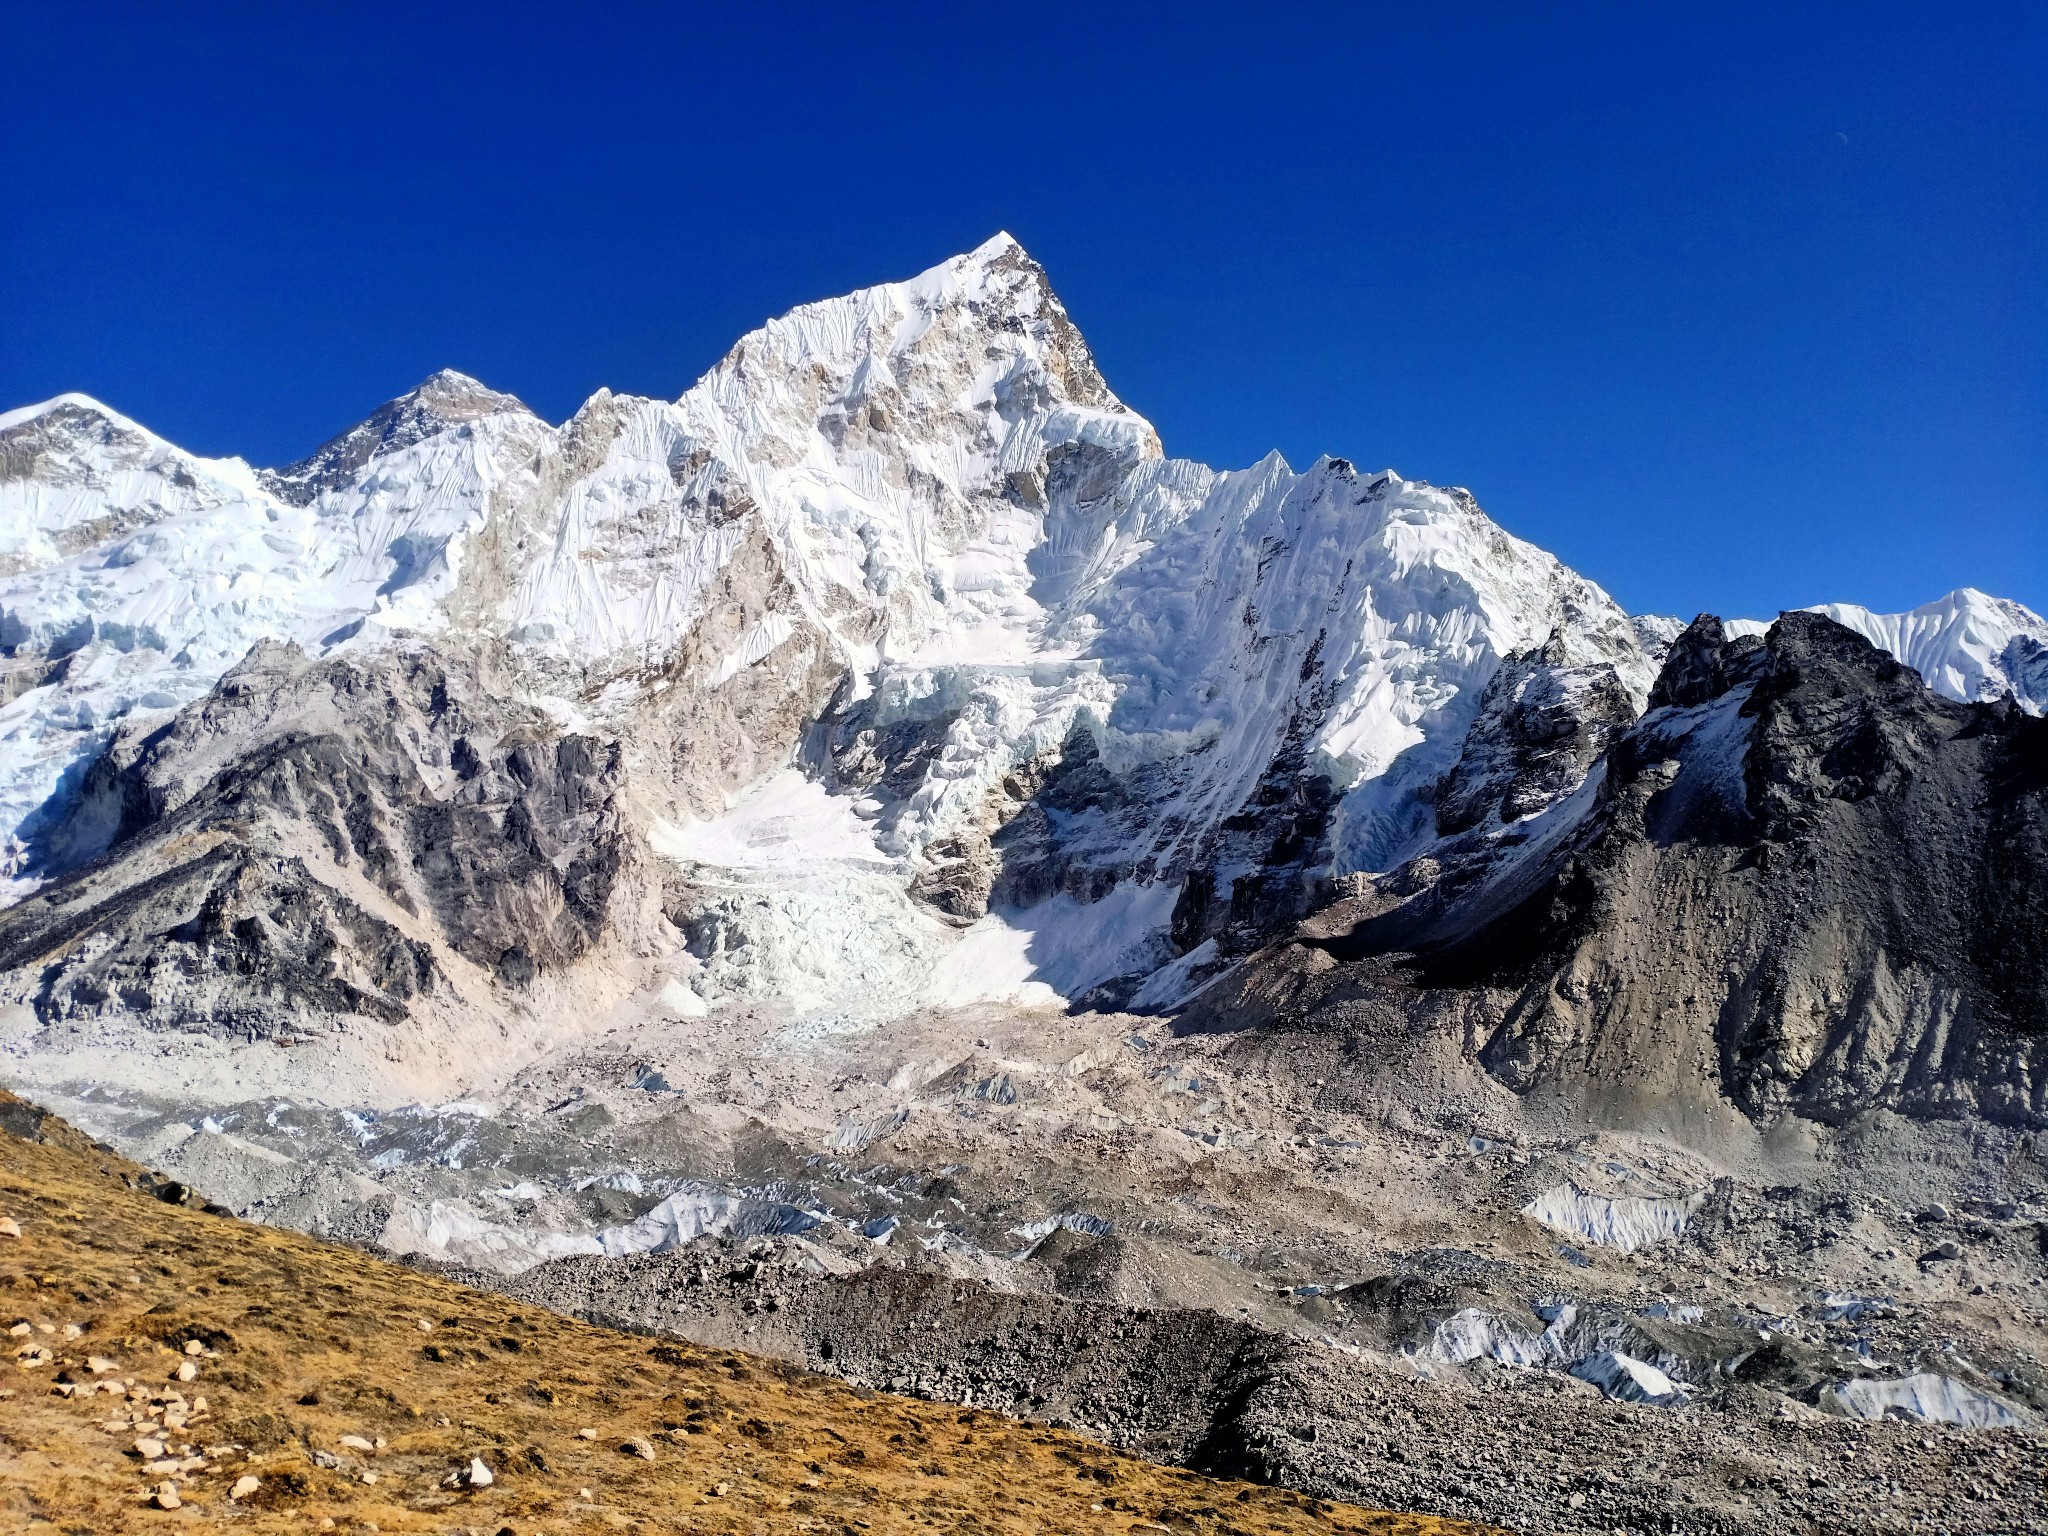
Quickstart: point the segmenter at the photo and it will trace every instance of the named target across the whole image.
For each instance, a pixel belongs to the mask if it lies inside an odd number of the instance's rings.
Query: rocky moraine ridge
[[[1143,1454],[1339,1497],[1540,1530],[2021,1529],[2045,1517],[2036,1465],[2048,1399],[2048,622],[1971,590],[1896,615],[1837,605],[1761,621],[1639,617],[1450,490],[1337,460],[1221,471],[1175,459],[1111,391],[1041,269],[1003,236],[914,279],[803,307],[753,333],[676,402],[600,394],[559,428],[469,378],[444,373],[286,470],[195,458],[83,396],[0,415],[0,1069],[15,1087],[235,1211],[370,1245],[588,1317],[783,1355],[863,1383],[1052,1418]]]

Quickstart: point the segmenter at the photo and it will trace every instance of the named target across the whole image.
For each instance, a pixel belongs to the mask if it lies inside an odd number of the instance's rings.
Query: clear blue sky
[[[1969,583],[2048,609],[2048,6],[1302,6],[636,5],[595,6],[10,6],[3,34],[6,215],[0,223],[0,408],[81,388],[197,452],[291,460],[443,365],[472,373],[559,421],[596,387],[673,397],[747,329],[796,303],[911,273],[1007,227],[1047,266],[1117,391],[1158,425],[1170,452],[1240,466],[1277,447],[1299,466],[1325,451],[1471,490],[1509,528],[1554,550],[1637,610],[1755,612],[1832,598],[1897,608]]]

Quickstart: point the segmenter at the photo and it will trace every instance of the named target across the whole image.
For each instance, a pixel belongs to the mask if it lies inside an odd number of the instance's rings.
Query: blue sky
[[[1046,265],[1116,390],[1157,424],[1170,452],[1240,466],[1276,447],[1299,466],[1326,451],[1472,491],[1511,530],[1551,548],[1639,611],[1754,613],[1834,598],[1899,608],[1969,583],[2048,609],[2048,7],[1955,5],[1723,6],[595,6],[19,7],[8,13],[8,218],[0,230],[0,408],[82,388],[195,451],[286,462],[443,366],[462,368],[560,420],[597,386],[673,397],[747,329],[796,303],[911,273],[1007,227]]]

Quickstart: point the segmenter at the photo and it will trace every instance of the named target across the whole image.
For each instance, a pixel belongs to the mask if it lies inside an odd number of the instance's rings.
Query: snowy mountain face
[[[1165,458],[1152,428],[1115,398],[1037,264],[1003,236],[915,278],[801,308],[751,334],[676,402],[599,394],[559,428],[461,374],[443,373],[286,470],[192,457],[80,395],[0,416],[0,827],[17,895],[56,875],[92,843],[73,828],[90,766],[121,736],[123,757],[267,640],[339,662],[434,647],[564,735],[615,743],[676,941],[685,1011],[746,997],[823,1019],[983,1001],[1105,1000],[1163,1007],[1360,872],[1393,869],[1452,833],[1533,815],[1575,790],[1611,734],[1641,710],[1676,623],[1632,619],[1596,586],[1492,523],[1468,495],[1325,458],[1299,474],[1276,457],[1236,472]],[[1829,609],[1954,697],[2048,702],[2048,625],[2019,606],[1966,591],[1904,616]]]
[[[67,815],[75,780],[125,722],[142,729],[201,697],[258,642],[278,638],[319,654],[351,642],[373,644],[400,631],[443,629],[462,538],[482,523],[500,464],[530,460],[552,434],[521,408],[449,424],[366,463],[345,485],[299,501],[320,470],[261,476],[239,460],[206,460],[187,455],[85,397],[70,396],[0,418],[0,539],[6,539],[7,576],[0,578],[0,641],[7,655],[0,723],[0,815],[8,875],[28,875],[37,868],[36,843]],[[445,374],[419,391],[419,402],[441,395]]]

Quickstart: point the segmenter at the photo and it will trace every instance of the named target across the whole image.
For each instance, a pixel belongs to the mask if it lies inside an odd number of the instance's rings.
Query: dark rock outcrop
[[[1063,893],[1083,903],[1097,901],[1133,872],[1135,808],[1142,805],[1143,770],[1128,776],[1113,774],[1103,761],[1092,732],[1076,728],[1027,805],[994,835],[993,846],[1001,861],[991,900],[998,905],[1027,908]]]
[[[1932,693],[1909,668],[1825,616],[1788,613],[1763,638],[1728,639],[1717,620],[1698,619],[1674,645],[1646,717],[1613,742],[1598,792],[1570,826],[1533,825],[1441,855],[1385,884],[1396,900],[1315,946],[1383,978],[1364,990],[1409,1016],[1441,1014],[1472,1034],[1480,1062],[1510,1087],[1600,1102],[1619,1115],[1652,1118],[1720,1098],[1759,1120],[1787,1111],[1836,1122],[1879,1107],[1917,1115],[1979,1114],[2024,1125],[2048,1124],[2048,724],[2010,703],[1961,704]],[[1315,984],[1326,997],[1361,974],[1343,966]]]
[[[1649,710],[1671,707],[1688,708],[1707,703],[1742,682],[1752,681],[1765,653],[1764,638],[1753,636],[1730,639],[1720,618],[1703,613],[1687,626],[1673,642],[1649,696]]]
[[[1566,663],[1561,637],[1553,635],[1546,645],[1507,659],[1488,683],[1456,764],[1439,787],[1434,806],[1439,834],[1450,835],[1495,822],[1511,822],[1544,809],[1577,788],[1616,734],[1634,722],[1636,709],[1612,665],[1571,666]]]
[[[1225,956],[1246,953],[1316,908],[1328,897],[1328,835],[1340,792],[1314,762],[1314,736],[1335,701],[1335,687],[1321,663],[1326,634],[1318,632],[1298,668],[1301,688],[1278,744],[1248,797],[1200,842],[1173,909],[1170,933],[1175,951],[1183,955],[1210,941]]]

